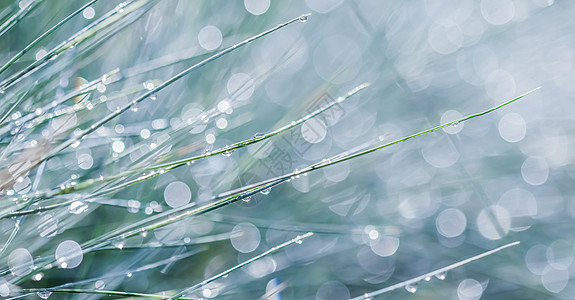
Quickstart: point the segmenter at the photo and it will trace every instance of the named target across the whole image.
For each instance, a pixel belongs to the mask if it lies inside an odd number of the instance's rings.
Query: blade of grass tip
[[[499,109],[512,103],[540,89],[542,87],[537,87],[517,97],[507,101],[501,104],[488,109],[482,112],[477,113],[465,116],[456,120],[439,125],[414,134],[410,135],[382,145],[374,147],[351,154],[347,156],[335,159],[328,159],[327,163],[311,167],[308,171],[314,170],[338,163],[358,157],[362,156],[367,154],[390,146],[437,130],[445,127],[458,124],[467,120],[482,116]]]
[[[517,241],[497,248],[472,257],[439,269],[405,281],[373,292],[367,293],[361,296],[356,297],[349,300],[358,300],[371,299],[371,298],[385,293],[391,291],[410,285],[415,284],[424,280],[428,281],[427,279],[435,276],[439,276],[451,270],[480,259],[510,247],[520,244],[521,242]]]
[[[224,147],[218,149],[205,154],[179,160],[158,165],[142,169],[138,172],[146,171],[150,171],[165,168],[184,165],[192,161],[207,157],[221,154],[228,151],[232,151],[252,144],[257,143],[277,135],[298,126],[324,112],[336,105],[341,103],[344,101],[370,85],[369,83],[365,83],[356,87],[348,92],[343,96],[337,98],[336,101],[332,102],[325,106],[319,108],[307,115],[280,128],[266,134],[259,135],[249,139],[235,143],[231,145]]]
[[[83,6],[75,11],[71,14],[66,17],[59,22],[48,30],[39,36],[33,41],[25,47],[18,53],[7,62],[0,68],[0,74],[3,72],[15,62],[35,46],[42,40],[47,36],[59,28],[68,21],[75,16],[84,10],[84,9],[98,1],[99,0],[92,0]]]
[[[137,172],[141,172],[154,171],[160,169],[164,169],[165,172],[187,164],[193,161],[204,158],[221,154],[241,148],[267,139],[291,129],[324,112],[336,105],[341,103],[362,90],[368,87],[371,83],[364,83],[347,92],[344,96],[338,97],[335,101],[317,109],[309,114],[280,128],[269,133],[260,135],[253,138],[238,142],[228,146],[223,147],[205,154],[167,163],[140,169],[134,171]],[[132,184],[146,180],[158,174],[156,173],[151,173],[139,179],[135,179],[129,183]],[[128,176],[135,173],[132,169],[121,176]],[[100,196],[101,192],[97,194],[92,196]]]
[[[89,128],[83,131],[81,135],[82,136],[86,135],[96,130],[101,126],[125,111],[136,105],[140,102],[159,92],[176,81],[207,64],[247,44],[265,36],[297,21],[304,17],[311,15],[307,14],[293,19],[287,22],[278,25],[270,29],[229,47],[184,70],[156,87],[148,91],[128,104],[107,116],[94,124]]]
[[[87,135],[95,131],[100,127],[124,112],[146,99],[152,95],[157,93],[181,78],[209,63],[247,44],[276,31],[293,23],[307,18],[310,14],[305,14],[298,17],[278,25],[261,33],[251,37],[241,42],[231,46],[194,65],[174,76],[158,86],[148,91],[128,104],[103,118],[90,126],[89,128],[82,130],[64,142],[22,171],[12,177],[17,178],[23,174],[35,168],[40,163],[53,157],[73,144],[77,143]],[[0,184],[0,189],[4,189],[7,184]]]
[[[29,13],[35,9],[40,3],[44,1],[45,0],[37,0],[29,3],[26,6],[22,8],[5,22],[0,25],[0,37],[2,36],[14,26]]]
[[[205,285],[225,276],[234,271],[246,265],[258,260],[283,248],[293,244],[301,244],[302,240],[313,235],[312,231],[288,241],[269,249],[264,252],[233,267],[228,269],[205,280],[195,285],[188,288],[169,298],[169,300],[176,299]]]

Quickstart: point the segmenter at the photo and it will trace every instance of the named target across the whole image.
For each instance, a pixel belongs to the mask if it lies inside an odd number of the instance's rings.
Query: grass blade
[[[92,0],[83,6],[72,13],[45,32],[39,36],[18,53],[14,56],[0,68],[0,74],[8,68],[15,62],[25,54],[33,48],[42,40],[47,36],[55,31],[75,16],[89,6],[93,4],[99,0]]]
[[[493,254],[500,251],[513,246],[520,244],[521,242],[517,241],[480,254],[472,257],[447,266],[422,275],[402,282],[391,286],[350,299],[351,300],[359,300],[370,299],[373,297],[401,288],[405,287],[409,285],[417,283],[437,275],[445,274],[447,272],[451,270],[472,262]]]
[[[270,249],[264,252],[233,267],[228,269],[205,280],[195,285],[188,288],[169,298],[170,300],[174,300],[207,284],[225,276],[234,271],[240,268],[264,257],[290,245],[297,243],[298,244],[302,242],[302,240],[313,235],[313,232],[308,232],[289,241],[285,242]]]

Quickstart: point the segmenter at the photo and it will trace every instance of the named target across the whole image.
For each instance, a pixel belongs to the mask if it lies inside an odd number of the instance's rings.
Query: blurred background
[[[575,177],[572,111],[573,73],[573,2],[546,0],[417,1],[271,0],[217,1],[95,1],[36,44],[0,73],[2,127],[0,173],[3,179],[0,296],[65,299],[91,299],[103,296],[89,292],[78,294],[33,290],[68,284],[67,288],[163,294],[170,296],[308,231],[316,234],[191,292],[186,296],[222,299],[346,299],[363,295],[515,241],[521,244],[448,272],[443,281],[437,278],[383,295],[395,299],[571,299],[575,289],[570,279],[575,272],[573,181]],[[539,86],[543,89],[490,114],[294,178],[261,193],[199,216],[189,217],[154,230],[87,251],[85,245],[96,238],[177,207],[204,205],[226,191],[299,170],[345,151],[382,144],[493,107]],[[1,1],[0,64],[4,65],[23,48],[89,1]],[[329,104],[366,81],[372,85],[300,126],[250,146],[199,160],[129,186],[130,176],[91,185],[68,193],[66,189],[91,179],[106,178],[131,170],[145,172],[144,168],[202,154],[272,131]],[[308,12],[313,14],[211,62],[134,105],[76,143],[74,137],[178,73],[225,48]],[[75,141],[46,161],[37,160],[67,141]],[[88,86],[79,97],[72,92]],[[62,44],[78,33],[70,45]]]

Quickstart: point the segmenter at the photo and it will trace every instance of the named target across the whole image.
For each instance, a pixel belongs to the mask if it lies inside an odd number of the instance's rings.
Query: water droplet
[[[460,122],[455,122],[451,124],[451,127],[457,127],[458,126]]]
[[[128,272],[127,271],[126,276],[130,278],[131,277],[134,275],[130,272]]]
[[[425,281],[429,281],[432,279],[430,278],[432,277],[428,276],[424,278]]]
[[[264,195],[268,195],[271,191],[271,188],[266,188],[268,189],[265,189],[261,191],[259,192]]]
[[[44,276],[43,273],[36,273],[38,274],[34,274],[32,278],[35,281],[40,281],[43,277]]]
[[[145,237],[147,237],[148,233],[145,228],[143,228],[139,231],[141,231],[140,234],[140,236]]]
[[[296,242],[296,244],[301,244],[304,242],[300,239],[298,239],[294,242]]]
[[[78,215],[83,213],[84,212],[88,209],[88,205],[85,203],[81,201],[75,201],[71,203],[69,207],[69,211],[70,213]]]
[[[262,133],[255,133],[253,137],[254,139],[257,138],[264,136],[264,134]]]
[[[307,22],[308,17],[307,15],[303,15],[299,17],[299,21],[304,23]]]
[[[95,282],[95,288],[98,289],[103,289],[105,286],[105,282],[101,280],[99,280]]]
[[[434,276],[440,280],[444,280],[446,278],[447,272],[442,272],[437,274]]]
[[[242,198],[242,202],[243,201],[247,203],[250,202],[252,197],[251,196],[247,196],[247,197]]]
[[[223,152],[222,151],[222,155],[225,157],[230,157],[232,155],[233,151],[234,150],[227,150]],[[226,148],[227,149],[228,149],[227,145]]]
[[[38,291],[37,294],[40,298],[44,299],[48,299],[51,295],[53,293],[49,291],[44,289],[45,290]]]
[[[150,94],[150,99],[153,101],[157,100],[157,95],[156,94],[152,94],[151,96]]]
[[[209,122],[209,116],[208,116],[204,114],[204,115],[201,116],[200,119],[203,123],[205,123]]]
[[[367,300],[371,300],[371,299],[368,293],[365,293],[364,295],[364,299]]]
[[[122,240],[118,241],[113,242],[113,246],[119,249],[120,250],[122,250],[124,248],[125,244],[126,243]]]
[[[415,293],[417,290],[417,283],[412,283],[414,284],[409,284],[405,286],[406,290],[411,293]]]

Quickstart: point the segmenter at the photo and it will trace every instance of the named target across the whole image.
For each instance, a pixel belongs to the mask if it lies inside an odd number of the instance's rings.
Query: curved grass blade
[[[443,274],[451,270],[480,259],[510,247],[520,244],[521,242],[517,241],[497,248],[472,257],[439,269],[408,280],[402,282],[391,286],[350,299],[351,300],[361,300],[370,299],[373,297],[378,296],[382,294],[420,282],[429,278]]]
[[[169,300],[173,300],[195,290],[229,274],[230,273],[242,267],[260,259],[279,250],[295,243],[300,244],[302,240],[313,235],[313,232],[308,232],[289,241],[285,242],[270,249],[264,252],[233,267],[226,270],[182,291],[175,295],[169,298]]]

